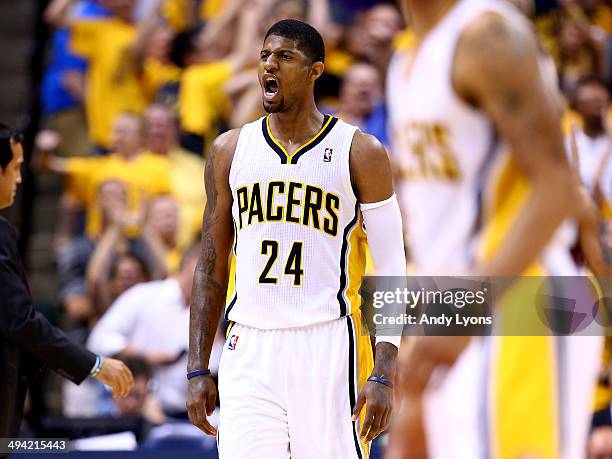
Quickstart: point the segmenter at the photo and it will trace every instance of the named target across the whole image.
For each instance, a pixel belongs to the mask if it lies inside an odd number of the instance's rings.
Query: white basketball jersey
[[[358,204],[351,185],[349,166],[349,153],[356,128],[326,114],[323,125],[316,136],[289,156],[269,128],[269,116],[244,126],[241,130],[229,176],[233,199],[232,211],[235,233],[235,291],[226,308],[226,318],[244,325],[265,329],[298,327],[333,320],[349,314],[358,307],[358,290],[365,265],[364,236]]]
[[[498,137],[494,126],[486,114],[463,101],[455,92],[452,81],[452,69],[455,52],[461,34],[470,23],[486,12],[495,12],[513,20],[520,20],[513,6],[504,1],[490,0],[459,0],[426,36],[416,51],[399,52],[393,57],[388,74],[388,100],[393,154],[401,170],[402,177],[399,186],[400,199],[405,211],[409,242],[414,264],[419,273],[440,275],[462,272],[477,260],[487,258],[497,248],[528,195],[528,181]]]

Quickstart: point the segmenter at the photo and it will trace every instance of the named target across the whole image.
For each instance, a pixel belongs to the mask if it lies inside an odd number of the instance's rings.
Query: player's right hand
[[[113,396],[115,398],[125,397],[132,388],[134,384],[134,381],[132,373],[122,361],[106,357],[105,356],[102,367],[96,378],[112,388]]]
[[[207,417],[213,414],[217,396],[217,388],[210,374],[193,378],[188,382],[187,401],[186,405],[190,421],[197,427],[205,433],[209,435],[215,436],[217,432],[215,427],[210,424]]]

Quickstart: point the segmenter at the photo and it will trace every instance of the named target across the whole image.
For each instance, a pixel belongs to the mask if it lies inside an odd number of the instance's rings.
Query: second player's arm
[[[537,258],[559,225],[569,213],[575,196],[569,167],[565,152],[556,102],[550,96],[540,70],[536,38],[528,24],[517,18],[509,19],[494,13],[487,13],[478,18],[464,31],[457,48],[453,71],[453,83],[459,94],[467,101],[480,108],[491,118],[499,136],[508,146],[515,161],[528,178],[530,189],[529,199],[521,210],[493,258],[475,269],[475,275],[500,276],[518,276]]]
[[[228,277],[228,262],[233,236],[233,228],[231,211],[232,197],[229,185],[229,171],[239,131],[230,131],[216,138],[209,154],[206,166],[205,183],[207,198],[203,221],[201,254],[195,271],[190,310],[188,371],[208,368],[209,360],[214,338],[226,297]],[[189,417],[193,424],[208,434],[215,435],[216,431],[207,419],[207,415],[211,415],[215,406],[217,391],[211,375],[193,377],[188,383],[187,406]]]
[[[377,276],[405,276],[406,265],[400,211],[393,191],[391,167],[387,153],[381,143],[373,137],[358,131],[353,140],[350,157],[351,182],[360,203],[366,226],[370,251]],[[360,394],[353,414],[358,415],[364,403],[366,403],[366,417],[360,434],[370,441],[388,428],[391,412],[392,392],[388,387],[376,382],[367,382]],[[375,365],[371,375],[392,380],[395,373],[395,365],[401,333],[401,328],[394,336],[381,337],[377,329],[377,342],[375,352]]]

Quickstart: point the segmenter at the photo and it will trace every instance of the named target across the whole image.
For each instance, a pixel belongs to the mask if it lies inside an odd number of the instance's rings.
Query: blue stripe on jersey
[[[484,197],[485,189],[490,178],[494,161],[498,156],[500,142],[499,137],[494,128],[491,129],[489,146],[477,176],[476,195],[476,215],[471,233],[471,237],[475,237],[481,230],[484,222]],[[472,258],[471,262],[474,262],[474,253],[470,254]]]
[[[262,131],[264,138],[268,144],[272,149],[279,157],[281,161],[281,164],[287,164],[287,157],[281,147],[275,143],[272,139],[268,130],[267,123],[268,117],[262,117]]]
[[[338,121],[338,119],[334,117],[331,117],[331,121],[327,125],[324,130],[317,135],[315,139],[312,140],[312,142],[298,152],[294,154],[291,159],[291,164],[297,164],[298,160],[308,151],[312,149],[318,145],[328,134],[331,131]],[[329,115],[325,115],[324,123],[326,122]]]
[[[345,228],[343,235],[343,239],[340,258],[340,285],[337,297],[340,307],[340,317],[346,316],[348,308],[346,300],[344,296],[347,286],[347,275],[348,265],[347,267],[348,243],[349,235],[351,231],[355,226],[358,220],[359,203],[355,203],[355,213],[354,217]]]
[[[290,164],[295,165],[304,154],[320,144],[323,139],[329,134],[338,121],[338,118],[328,115],[324,115],[324,118],[322,128],[314,137],[304,144],[297,148],[293,154],[289,155],[284,148],[273,136],[269,126],[270,115],[262,118],[262,126],[261,124],[262,133],[266,142],[279,157],[281,161],[281,164]]]
[[[229,321],[229,314],[231,310],[234,306],[237,300],[237,285],[236,281],[237,275],[237,257],[236,259],[237,249],[238,235],[237,226],[234,218],[232,216],[232,220],[234,231],[234,243],[233,247],[234,257],[234,294],[232,299],[230,303],[226,307],[225,315],[224,316],[226,321]]]
[[[349,382],[349,394],[351,414],[351,417],[356,404],[357,369],[356,340],[352,316],[348,316],[346,320],[348,332],[349,346],[348,376]],[[358,437],[356,421],[352,421],[353,433],[354,440],[358,458],[363,459],[363,455],[361,449],[361,445]]]

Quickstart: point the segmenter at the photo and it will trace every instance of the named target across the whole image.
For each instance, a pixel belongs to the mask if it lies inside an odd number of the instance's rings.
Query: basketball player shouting
[[[368,458],[369,442],[387,428],[391,414],[393,373],[400,337],[377,337],[374,363],[369,337],[363,332],[359,309],[358,290],[364,267],[365,229],[377,275],[405,276],[405,261],[399,208],[392,187],[390,165],[385,149],[376,139],[331,116],[321,114],[315,105],[313,89],[324,68],[324,46],[320,33],[305,23],[284,19],[268,30],[260,55],[259,75],[266,117],[219,136],[209,154],[205,180],[208,199],[204,215],[201,257],[196,271],[191,306],[188,405],[190,420],[207,434],[216,434],[206,417],[213,412],[217,391],[207,367],[215,332],[226,296],[229,254],[232,249],[236,258],[235,291],[224,311],[231,324],[219,368],[220,421],[217,434],[220,458],[265,459]]]
[[[396,54],[390,69],[388,86],[393,150],[402,169],[401,197],[407,219],[410,247],[419,274],[436,275],[470,274],[487,276],[572,275],[561,261],[569,259],[568,246],[551,237],[571,210],[576,196],[562,141],[554,83],[546,82],[533,27],[508,2],[496,0],[404,0],[403,5],[420,43],[413,55]],[[587,432],[590,400],[596,377],[601,343],[599,337],[501,336],[484,338],[422,337],[412,340],[402,364],[404,395],[389,457],[396,458],[577,458],[582,457]],[[443,379],[438,377],[441,369],[447,370]]]

